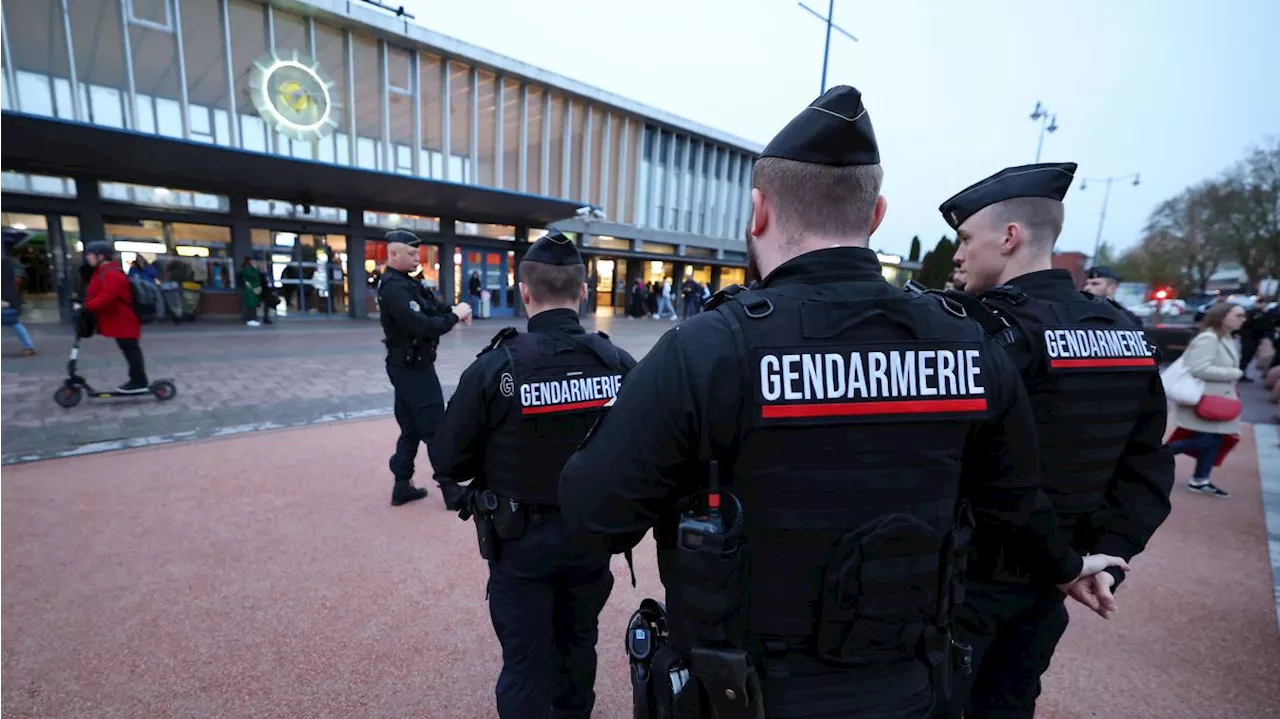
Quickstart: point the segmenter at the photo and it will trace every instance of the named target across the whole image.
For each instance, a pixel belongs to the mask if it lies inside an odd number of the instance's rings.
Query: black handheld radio
[[[681,550],[696,552],[702,548],[709,536],[721,535],[725,534],[725,523],[721,511],[721,501],[719,467],[717,460],[711,460],[709,466],[708,489],[705,514],[696,508],[682,514],[677,527],[677,544]]]

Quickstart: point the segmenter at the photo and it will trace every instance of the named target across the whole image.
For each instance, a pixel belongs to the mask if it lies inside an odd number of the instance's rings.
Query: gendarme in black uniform
[[[503,666],[496,688],[498,714],[505,719],[531,717],[588,717],[593,707],[598,616],[614,584],[606,544],[597,538],[570,541],[558,508],[558,479],[565,462],[612,399],[635,361],[601,334],[584,332],[573,309],[550,309],[531,316],[526,334],[506,328],[462,375],[434,447],[435,474],[450,504],[475,517],[482,555],[490,562],[488,597],[492,621],[503,652]],[[528,262],[561,267],[583,264],[573,241],[554,231],[530,247],[521,266],[522,279]],[[454,483],[470,481],[465,492]]]
[[[434,365],[440,338],[457,324],[459,317],[435,299],[421,283],[402,271],[388,267],[378,286],[380,317],[385,336],[384,342],[387,348],[386,369],[394,389],[394,414],[401,430],[389,465],[395,481],[391,503],[396,506],[426,496],[426,489],[413,487],[412,480],[419,442],[427,444],[429,457],[436,432],[444,413],[442,390]],[[399,230],[387,234],[387,241],[418,247],[420,240],[411,232]]]
[[[1044,534],[1037,546],[1058,565],[1057,580],[1071,581],[1082,564],[1062,540],[1050,549],[1051,517],[1038,487],[1030,406],[1009,359],[960,309],[933,297],[888,285],[874,251],[846,246],[803,253],[773,270],[755,289],[731,288],[714,296],[707,310],[666,333],[628,378],[614,406],[568,463],[561,478],[560,501],[570,529],[620,538],[654,527],[671,644],[653,656],[653,702],[671,693],[667,668],[690,665],[704,693],[755,717],[928,717],[951,672],[950,611],[959,583],[955,563],[963,556],[966,504],[984,521],[1022,526],[1035,516]],[[823,95],[776,137],[762,155],[836,167],[879,163],[869,119],[856,89],[840,86]],[[742,548],[729,568],[682,549],[681,507],[706,492],[710,462],[718,467],[731,540]]]
[[[1140,326],[1115,302],[1077,290],[1067,270],[1047,269],[1023,274],[966,301],[971,314],[999,337],[1023,378],[1035,414],[1043,488],[1053,504],[1060,525],[1080,553],[1113,555],[1128,559],[1139,553],[1170,512],[1169,495],[1173,481],[1173,458],[1163,446],[1167,409],[1155,355]],[[974,648],[973,688],[964,707],[966,685],[956,695],[950,716],[981,717],[1033,717],[1040,680],[1069,621],[1062,594],[1037,560],[1021,551],[1022,538],[978,526],[966,600],[957,618],[957,636]],[[1060,202],[1069,188],[1076,165],[1069,163],[1009,168],[964,190],[939,208],[955,230],[983,208],[1009,199],[1031,197]],[[1119,585],[1124,571],[1114,567],[1108,569]]]

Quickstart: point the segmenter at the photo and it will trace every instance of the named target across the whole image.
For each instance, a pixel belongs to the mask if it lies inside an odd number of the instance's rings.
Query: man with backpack
[[[149,382],[146,375],[143,355],[139,344],[141,324],[135,309],[135,300],[130,281],[118,264],[112,262],[113,248],[109,242],[95,241],[87,244],[84,249],[85,262],[94,269],[84,289],[84,310],[93,314],[100,335],[115,339],[128,364],[130,380],[118,388],[120,392],[143,393],[148,391]]]

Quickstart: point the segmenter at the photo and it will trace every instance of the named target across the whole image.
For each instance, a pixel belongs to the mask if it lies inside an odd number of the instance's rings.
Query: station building
[[[157,265],[163,278],[200,286],[202,312],[238,314],[237,269],[247,257],[265,263],[276,284],[281,316],[345,315],[360,318],[376,312],[373,287],[387,253],[382,237],[389,229],[412,229],[428,243],[421,250],[423,276],[446,300],[465,300],[477,283],[488,294],[493,317],[519,313],[514,271],[528,244],[553,227],[573,234],[589,264],[589,312],[623,313],[630,286],[672,279],[677,286],[687,277],[714,288],[744,281],[751,165],[760,145],[425,29],[408,17],[359,0],[25,0],[3,4],[2,210],[4,228],[30,233],[20,252],[28,301],[39,311],[67,320],[84,241],[112,240],[126,267],[141,257]],[[883,258],[896,279],[901,258]]]

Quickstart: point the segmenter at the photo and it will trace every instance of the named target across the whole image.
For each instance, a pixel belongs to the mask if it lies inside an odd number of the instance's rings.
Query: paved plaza
[[[393,394],[385,371],[381,329],[376,321],[294,320],[256,328],[226,323],[147,326],[142,341],[150,378],[173,378],[178,387],[178,397],[162,404],[149,396],[86,402],[69,410],[56,406],[51,397],[66,375],[66,363],[72,340],[71,329],[57,325],[35,325],[30,328],[41,354],[28,358],[17,357],[17,341],[4,332],[0,411],[4,464],[113,449],[390,414]],[[525,321],[489,319],[456,328],[442,340],[437,370],[448,397],[462,371],[498,331],[507,326],[523,327]],[[79,372],[92,384],[114,388],[127,377],[124,360],[113,341],[96,336],[83,342]],[[609,318],[587,322],[593,327],[607,332],[638,358],[674,323],[668,320]]]

